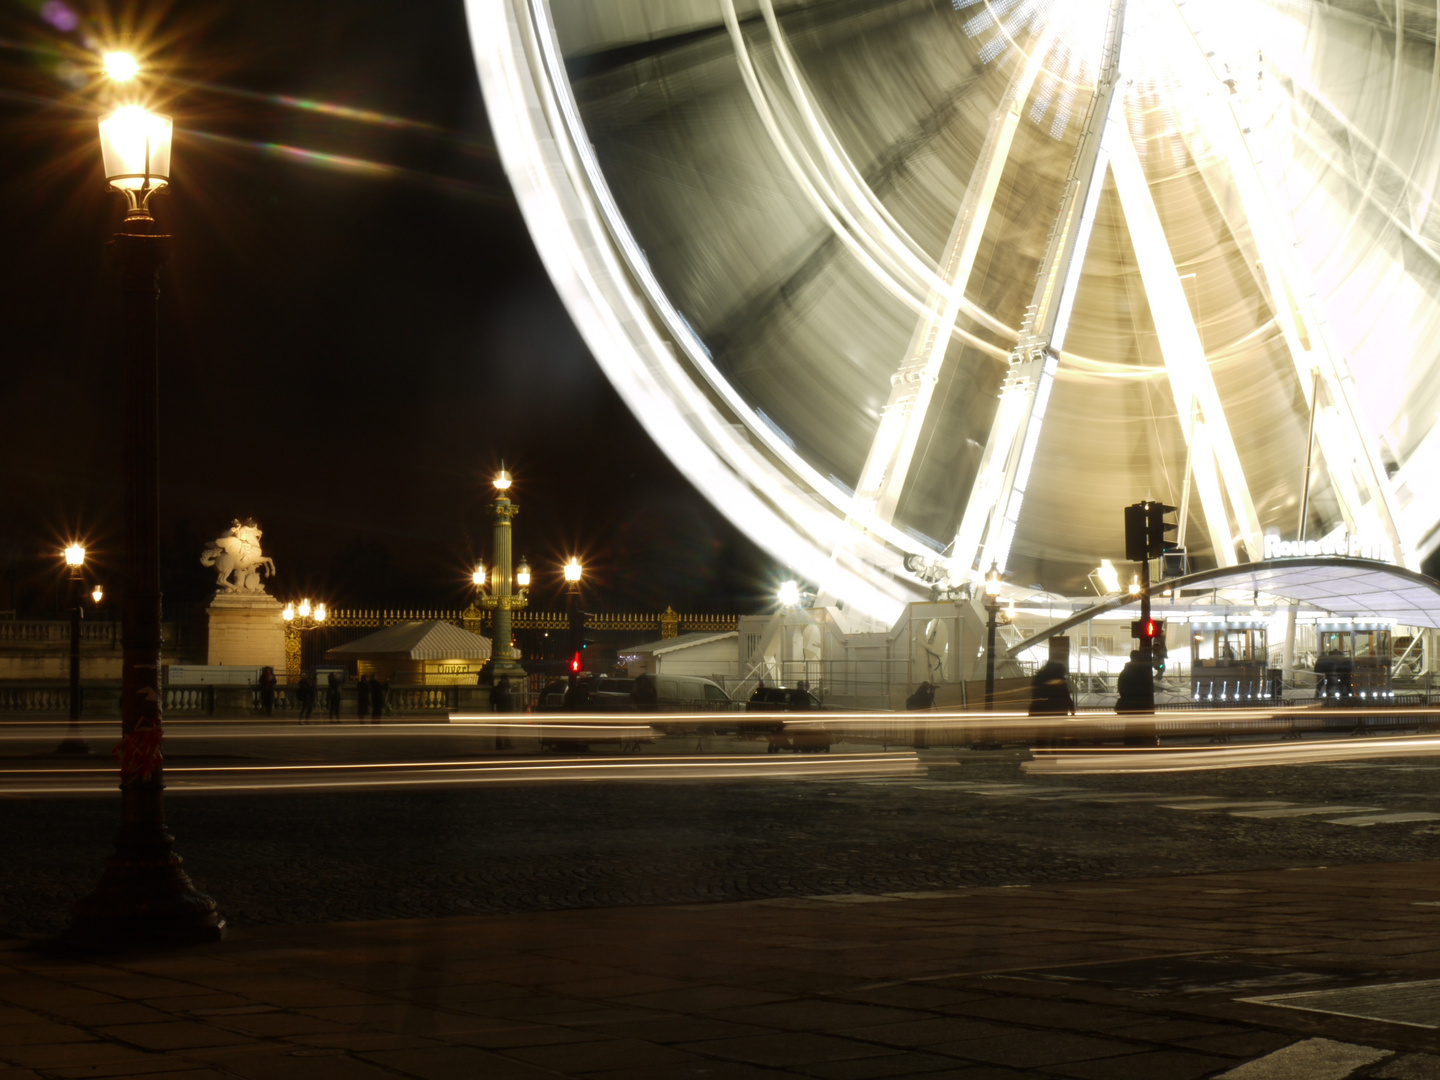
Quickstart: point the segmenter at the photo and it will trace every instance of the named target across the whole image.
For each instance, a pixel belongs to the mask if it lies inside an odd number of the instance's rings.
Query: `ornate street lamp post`
[[[322,626],[327,616],[325,603],[318,603],[313,608],[307,597],[297,607],[293,602],[288,602],[282,612],[284,623],[287,679],[299,677],[302,671],[302,636],[304,632]]]
[[[167,258],[171,237],[158,233],[148,207],[150,196],[170,181],[171,119],[128,104],[100,119],[99,129],[107,183],[126,197],[128,212],[112,243],[122,291],[119,347],[124,377],[124,505],[121,742],[114,753],[120,763],[121,827],[97,888],[75,906],[68,936],[76,944],[100,946],[145,942],[180,943],[221,938],[225,924],[213,899],[195,889],[175,851],[163,811],[161,648],[158,522],[158,383],[157,310],[159,270]]]
[[[997,564],[992,561],[992,566],[985,576],[985,605],[988,613],[987,626],[985,699],[985,711],[992,711],[994,700],[995,666],[995,646],[997,618],[1002,580],[1002,576]]]
[[[563,567],[563,573],[567,586],[567,608],[571,655],[568,665],[568,686],[571,691],[576,687],[578,673],[581,666],[580,654],[583,648],[584,638],[584,613],[580,606],[580,587],[583,571],[579,560],[572,556]],[[573,692],[570,701],[574,700]]]
[[[66,737],[55,749],[58,754],[88,754],[92,748],[81,738],[80,723],[82,704],[82,693],[80,681],[80,645],[82,610],[81,597],[85,548],[77,543],[65,547],[64,557],[69,573],[67,601],[70,615],[69,668],[69,724]]]
[[[510,676],[512,680],[524,679],[525,672],[511,645],[512,629],[512,612],[528,606],[528,589],[531,578],[530,569],[523,559],[518,567],[512,567],[513,552],[511,519],[518,513],[519,507],[510,501],[507,493],[512,483],[510,475],[502,468],[492,483],[499,494],[493,504],[493,568],[488,592],[484,590],[483,569],[476,569],[476,581],[482,592],[477,599],[480,606],[493,611],[492,681],[497,684],[502,676]]]

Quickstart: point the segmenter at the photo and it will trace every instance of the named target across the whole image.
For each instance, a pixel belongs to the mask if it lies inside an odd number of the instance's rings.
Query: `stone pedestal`
[[[280,601],[264,593],[222,593],[217,594],[208,609],[208,647],[207,664],[214,665],[272,666],[282,679],[286,668],[284,623]]]

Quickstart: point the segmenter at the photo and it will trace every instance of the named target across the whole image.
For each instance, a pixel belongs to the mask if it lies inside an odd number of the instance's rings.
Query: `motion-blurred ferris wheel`
[[[495,137],[542,258],[593,352],[632,409],[690,479],[762,545],[856,610],[886,622],[939,577],[962,584],[996,563],[1019,582],[1072,593],[1101,559],[1121,556],[1120,506],[1148,496],[1178,505],[1192,565],[1229,565],[1264,558],[1265,537],[1362,536],[1414,567],[1440,543],[1440,451],[1437,317],[1440,313],[1440,64],[1433,2],[1374,0],[672,0],[469,0],[472,36]]]

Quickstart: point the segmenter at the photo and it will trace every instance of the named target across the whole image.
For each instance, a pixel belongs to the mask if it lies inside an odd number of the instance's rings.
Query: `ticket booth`
[[[1318,621],[1316,625],[1316,697],[1324,704],[1387,701],[1395,696],[1391,684],[1392,646],[1392,629],[1391,624],[1338,619]]]
[[[1257,620],[1239,620],[1221,617],[1212,619],[1191,619],[1190,628],[1192,701],[1204,705],[1257,703],[1279,695],[1278,674],[1272,675],[1268,670],[1267,623]]]

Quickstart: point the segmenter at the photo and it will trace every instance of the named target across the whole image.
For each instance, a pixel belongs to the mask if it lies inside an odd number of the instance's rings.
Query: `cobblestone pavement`
[[[928,751],[926,775],[917,779],[869,781],[564,784],[296,795],[171,795],[166,804],[178,849],[197,881],[217,898],[232,925],[292,924],[1025,884],[1289,867],[1440,859],[1440,759],[1164,774],[1040,778],[1021,773],[1024,751]],[[0,933],[49,934],[64,926],[70,905],[97,879],[117,822],[118,798],[38,799],[0,797]]]

